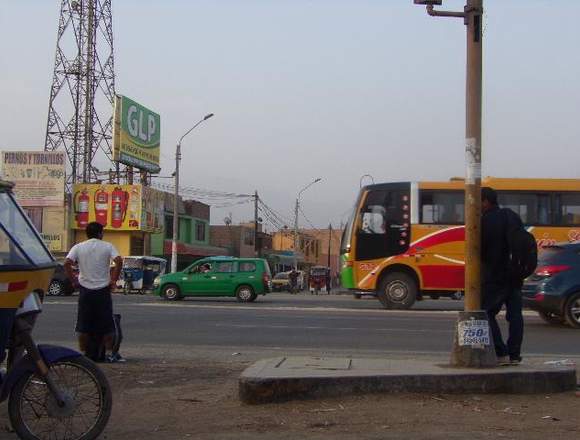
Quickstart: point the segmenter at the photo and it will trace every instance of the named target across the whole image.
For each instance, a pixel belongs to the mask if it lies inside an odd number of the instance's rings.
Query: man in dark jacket
[[[523,227],[520,217],[514,212],[506,208],[500,209],[498,205],[496,192],[491,188],[485,187],[481,189],[482,205],[482,232],[481,248],[482,270],[482,297],[483,309],[487,312],[496,354],[500,365],[518,365],[521,361],[521,346],[523,338],[523,323],[521,289],[523,280],[517,278],[510,272],[510,252],[508,242],[508,234],[515,229]],[[496,317],[505,303],[506,309],[506,319],[509,324],[508,344],[504,343]]]

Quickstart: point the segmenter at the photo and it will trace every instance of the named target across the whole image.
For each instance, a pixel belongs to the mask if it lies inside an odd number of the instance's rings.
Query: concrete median
[[[386,393],[434,393],[453,394],[464,393],[475,394],[498,393],[524,394],[565,392],[576,389],[577,381],[575,365],[552,364],[532,359],[516,366],[476,369],[455,368],[443,363],[439,364],[425,360],[407,360],[303,357],[281,357],[258,361],[243,372],[239,379],[239,397],[245,403],[255,404],[359,394]]]

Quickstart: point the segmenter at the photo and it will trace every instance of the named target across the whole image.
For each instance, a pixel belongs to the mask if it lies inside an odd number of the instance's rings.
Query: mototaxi
[[[153,283],[156,277],[163,275],[166,269],[166,260],[162,258],[147,256],[129,256],[123,258],[122,275],[123,291],[125,294],[130,293],[137,293],[144,294],[154,289]]]
[[[309,271],[309,290],[311,294],[319,294],[320,290],[328,288],[327,284],[329,273],[329,268],[322,266],[312,266]]]

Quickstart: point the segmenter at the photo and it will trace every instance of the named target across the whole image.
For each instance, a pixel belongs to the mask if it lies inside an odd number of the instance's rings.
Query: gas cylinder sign
[[[458,341],[460,346],[475,346],[490,345],[489,326],[488,322],[485,320],[479,320],[469,319],[471,320],[460,321],[458,324]]]
[[[106,230],[141,230],[142,190],[142,185],[87,184],[75,184],[73,190],[73,204],[74,214],[72,218],[72,227],[76,229],[85,229],[88,223],[95,221],[103,225]]]
[[[160,170],[159,164],[160,158],[160,115],[146,108],[125,96],[117,95],[115,99],[113,141],[113,159],[121,163],[157,174]]]

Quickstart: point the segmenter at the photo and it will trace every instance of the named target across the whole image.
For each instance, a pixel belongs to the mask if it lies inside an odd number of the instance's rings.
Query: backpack
[[[511,275],[515,281],[520,282],[534,273],[537,266],[538,251],[537,250],[537,244],[534,236],[525,229],[521,220],[517,214],[510,209],[504,208],[502,210],[506,219],[506,236],[510,257],[510,266],[509,270]]]

